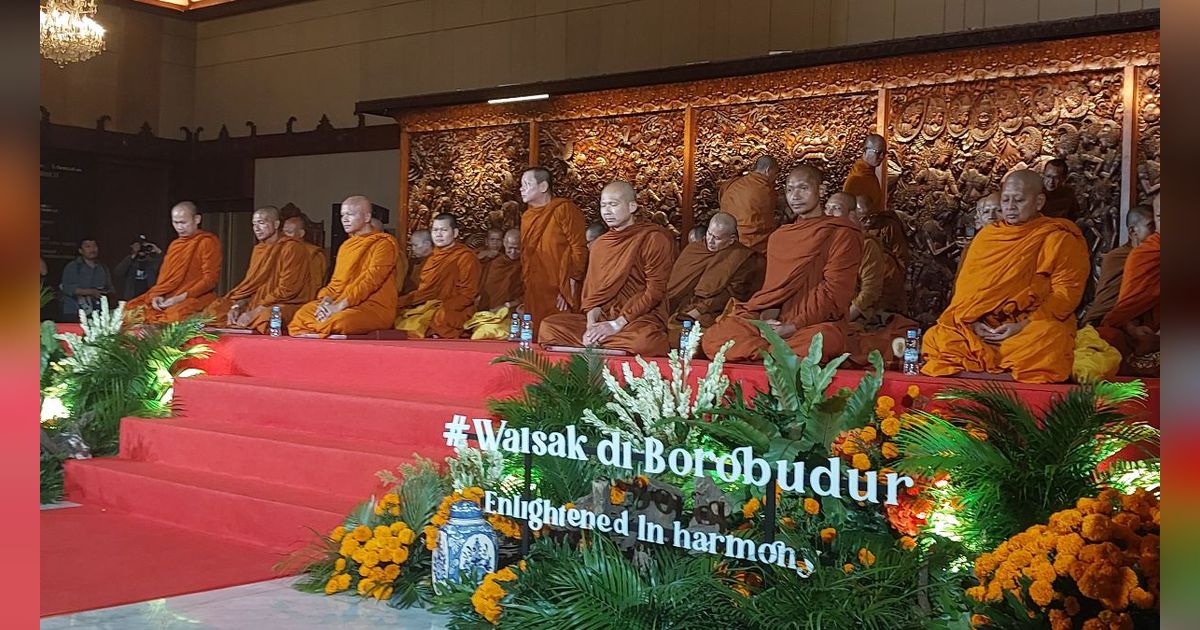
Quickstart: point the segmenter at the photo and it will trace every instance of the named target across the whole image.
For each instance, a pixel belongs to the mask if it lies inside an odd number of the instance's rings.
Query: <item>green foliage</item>
[[[930,476],[939,471],[948,472],[951,486],[945,493],[961,498],[962,510],[957,513],[957,532],[972,550],[984,551],[1032,525],[1045,522],[1052,513],[1070,507],[1081,497],[1094,496],[1136,467],[1132,464],[1120,464],[1099,473],[1099,464],[1128,445],[1158,447],[1159,431],[1147,423],[1131,421],[1120,409],[1121,404],[1146,397],[1142,383],[1099,383],[1072,388],[1063,398],[1052,401],[1040,417],[1012,391],[1000,385],[987,384],[974,389],[955,389],[942,392],[936,398],[949,401],[951,421],[928,414],[897,436],[905,457],[896,466],[906,473]],[[972,429],[986,432],[985,441],[970,435]],[[1157,471],[1157,458],[1140,465]]]
[[[391,478],[393,488],[400,500],[400,519],[412,529],[419,533],[423,527],[429,524],[443,498],[451,492],[450,481],[439,472],[438,465],[431,460],[414,454],[412,463],[399,466],[400,478],[381,473],[380,477],[386,482]]]
[[[123,331],[87,342],[89,357],[86,361],[70,358],[54,363],[46,394],[58,396],[75,419],[90,411],[95,416],[82,427],[82,436],[97,456],[116,453],[120,419],[125,416],[164,417],[170,414],[170,396],[174,377],[180,375],[180,361],[207,357],[210,351],[206,344],[192,342],[198,338],[209,342],[217,337],[202,330],[208,322],[207,318],[196,317],[185,321],[144,328],[137,332]]]
[[[40,329],[40,387],[44,388],[49,385],[52,374],[50,367],[66,355],[61,343],[55,336],[57,329],[55,322],[47,320],[42,322]]]
[[[57,502],[61,497],[63,490],[63,464],[65,457],[48,452],[43,448],[40,457],[40,503],[44,504]]]
[[[514,365],[538,378],[536,382],[525,386],[521,396],[489,401],[489,409],[495,416],[507,421],[511,427],[532,427],[549,432],[561,430],[568,425],[577,424],[584,410],[591,409],[604,418],[605,404],[612,399],[603,381],[603,358],[592,352],[575,353],[565,360],[557,361],[544,354],[518,349],[493,360],[494,364]],[[590,429],[587,425],[578,424],[577,429],[585,434]]]

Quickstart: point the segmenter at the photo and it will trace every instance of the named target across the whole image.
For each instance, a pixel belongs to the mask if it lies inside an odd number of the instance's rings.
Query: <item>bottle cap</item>
[[[918,329],[914,328],[909,328],[906,333],[906,336],[911,339],[912,338],[916,338],[918,334]]]
[[[531,314],[526,313],[526,314],[523,315],[523,319],[526,320],[531,320]]]
[[[685,328],[689,328],[692,326],[692,322],[689,320],[684,320],[682,323],[682,327]]]

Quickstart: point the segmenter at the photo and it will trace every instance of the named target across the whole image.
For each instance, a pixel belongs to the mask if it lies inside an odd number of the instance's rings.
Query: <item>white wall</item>
[[[290,202],[296,205],[314,221],[326,221],[326,246],[330,245],[330,234],[341,227],[331,221],[331,204],[340,202],[348,196],[358,194],[367,195],[374,203],[391,209],[391,221],[387,227],[394,227],[398,202],[399,150],[331,154],[261,159],[255,160],[255,206],[270,205],[281,207]]]

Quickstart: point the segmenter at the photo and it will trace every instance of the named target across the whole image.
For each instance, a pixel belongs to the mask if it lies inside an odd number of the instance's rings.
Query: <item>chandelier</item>
[[[87,60],[104,51],[104,41],[105,29],[92,18],[96,12],[96,0],[44,0],[40,16],[40,51],[42,56],[54,62],[61,67],[69,63]]]

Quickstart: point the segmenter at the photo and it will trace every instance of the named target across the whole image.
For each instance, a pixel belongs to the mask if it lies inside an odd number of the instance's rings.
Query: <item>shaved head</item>
[[[347,234],[353,236],[360,236],[370,234],[373,230],[371,223],[372,218],[371,213],[372,204],[366,196],[355,195],[347,198],[341,203],[341,223]]]
[[[280,216],[279,209],[274,206],[265,206],[256,209],[252,216],[252,229],[257,240],[261,242],[273,242],[277,239],[280,226]]]
[[[769,180],[774,180],[778,175],[780,169],[777,161],[772,157],[768,155],[763,155],[756,160],[755,164],[754,171],[764,176]]]
[[[486,250],[497,252],[501,251],[504,247],[503,243],[505,232],[499,229],[494,228],[488,230],[485,240],[485,246]]]
[[[1046,200],[1041,175],[1029,169],[1024,169],[1010,172],[1002,182],[1001,191],[1001,212],[1004,222],[1010,225],[1020,225],[1026,223],[1039,215]]]
[[[511,229],[503,234],[502,239],[504,254],[510,259],[515,261],[519,259],[520,251],[520,233],[519,229]]]
[[[876,167],[883,163],[886,157],[886,141],[883,136],[876,134],[870,134],[865,138],[863,159],[869,166]]]
[[[633,224],[638,206],[636,200],[636,193],[631,184],[625,181],[617,180],[605,186],[600,195],[600,211],[601,217],[610,228],[617,231],[624,230]]]
[[[410,252],[413,258],[421,259],[429,256],[433,250],[433,244],[431,235],[429,230],[416,230],[411,235],[409,241]]]
[[[709,252],[716,252],[731,246],[738,241],[737,224],[736,219],[730,214],[723,212],[717,212],[710,218],[705,236],[705,242]]]
[[[1130,239],[1131,245],[1136,246],[1142,242],[1157,230],[1154,219],[1154,210],[1152,206],[1143,204],[1131,208],[1126,218],[1126,224]]]
[[[842,217],[850,217],[857,204],[857,202],[854,196],[845,192],[836,192],[830,196],[825,205],[824,211],[827,216]]]
[[[822,214],[820,203],[820,189],[823,177],[821,171],[809,165],[801,165],[794,168],[789,172],[785,186],[785,195],[789,209],[796,218],[814,218]]]
[[[170,212],[172,225],[179,237],[188,237],[194,235],[199,229],[201,221],[201,216],[195,204],[189,201],[183,201],[174,205]]]
[[[306,234],[308,221],[301,215],[290,217],[283,222],[283,230],[284,234],[290,237],[303,240]]]
[[[622,180],[618,180],[610,183],[602,190],[602,196],[607,192],[618,197],[621,201],[628,202],[636,201],[636,192],[631,184]]]
[[[975,229],[977,231],[988,225],[1001,221],[1001,196],[999,192],[994,192],[981,198],[976,202],[975,211]]]

